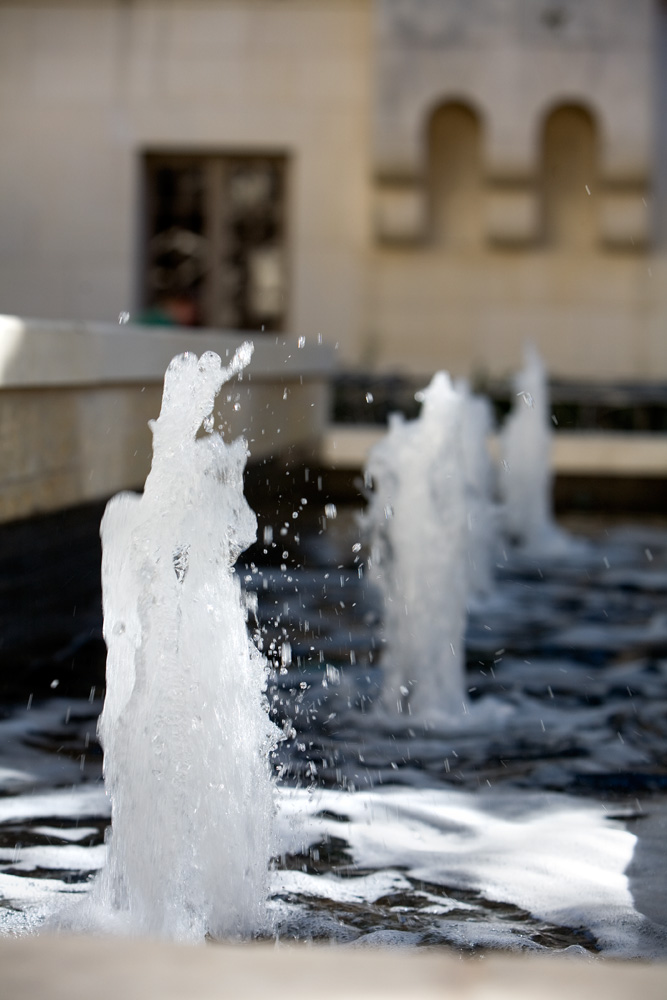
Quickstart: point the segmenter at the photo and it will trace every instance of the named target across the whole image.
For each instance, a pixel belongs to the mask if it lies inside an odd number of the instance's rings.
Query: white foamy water
[[[109,502],[102,522],[104,631],[108,648],[107,693],[98,731],[105,751],[105,781],[112,808],[112,831],[106,864],[92,890],[87,913],[76,920],[137,933],[192,940],[257,932],[264,926],[273,815],[272,785],[267,757],[276,735],[264,709],[265,662],[247,637],[244,608],[233,567],[239,553],[255,539],[256,521],[243,496],[242,478],[247,446],[241,439],[227,445],[213,427],[212,406],[222,384],[249,363],[252,347],[246,343],[226,369],[214,353],[177,356],[168,367],[160,416],[153,424],[153,464],[142,495],[120,494]]]
[[[282,836],[292,849],[301,851],[325,837],[345,838],[352,862],[357,868],[381,870],[355,880],[328,878],[292,871],[276,873],[275,880],[283,888],[315,899],[324,895],[338,903],[362,900],[372,902],[396,892],[396,906],[400,906],[400,893],[421,893],[433,928],[445,919],[449,936],[463,945],[470,939],[465,910],[473,911],[452,890],[479,892],[488,900],[506,901],[556,925],[588,927],[608,954],[653,954],[657,942],[646,930],[645,918],[636,910],[626,871],[632,859],[636,838],[611,819],[603,806],[565,796],[544,794],[470,793],[441,789],[386,788],[352,794],[346,792],[285,790],[281,797]],[[501,928],[494,928],[495,947],[512,947],[513,931],[508,925],[504,935]],[[658,934],[664,948],[664,932]]]
[[[466,711],[463,689],[463,645],[468,587],[468,531],[462,433],[463,401],[445,372],[439,372],[424,392],[422,410],[418,420],[408,421],[397,415],[392,416],[387,434],[371,451],[366,470],[375,487],[368,509],[367,524],[371,537],[372,577],[383,595],[386,648],[383,660],[385,708],[390,712],[407,710],[420,716],[434,712],[460,716]]]
[[[442,787],[392,787],[353,792],[328,789],[278,788],[275,845],[278,856],[296,855],[307,863],[280,867],[269,874],[270,908],[278,935],[306,939],[325,937],[335,943],[411,945],[442,944],[541,951],[546,947],[578,951],[592,946],[610,956],[663,957],[667,949],[665,908],[660,894],[648,890],[660,887],[664,860],[661,832],[666,814],[664,801],[652,802],[638,832],[648,823],[650,835],[640,849],[637,835],[624,828],[628,810],[560,794],[505,789],[471,792]],[[66,842],[70,830],[53,831],[62,842],[17,851],[11,874],[0,870],[0,890],[6,906],[0,912],[0,933],[32,932],[50,922],[65,897],[81,912],[95,904],[96,883],[60,881],[62,869],[91,873],[103,865],[106,849],[102,844],[74,848]],[[40,797],[34,812],[68,812],[72,823],[95,804],[90,795],[62,791]],[[338,861],[319,872],[312,869],[329,845],[338,843],[345,849]]]

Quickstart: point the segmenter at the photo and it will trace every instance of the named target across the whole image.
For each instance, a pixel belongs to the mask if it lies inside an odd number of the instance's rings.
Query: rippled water
[[[251,622],[276,665],[269,697],[273,714],[286,736],[275,755],[280,851],[273,862],[271,907],[277,936],[366,944],[451,945],[460,948],[570,949],[633,956],[667,954],[667,910],[665,906],[667,743],[667,531],[635,527],[600,533],[574,556],[541,562],[500,555],[495,596],[471,614],[467,640],[469,714],[455,724],[406,716],[390,719],[378,708],[382,635],[353,531],[342,516],[310,541],[308,569],[248,566],[240,573],[245,586],[257,594],[257,624]],[[55,699],[8,710],[0,725],[0,926],[9,934],[39,927],[86,887],[104,860],[108,808],[101,780],[101,755],[95,737],[99,701]]]

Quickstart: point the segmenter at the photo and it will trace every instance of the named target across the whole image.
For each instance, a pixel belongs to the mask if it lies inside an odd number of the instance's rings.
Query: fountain
[[[493,500],[495,474],[488,447],[488,441],[494,426],[490,403],[486,398],[471,393],[469,386],[465,380],[459,380],[457,387],[463,402],[462,439],[463,468],[468,534],[468,564],[470,600],[483,601],[488,598],[494,587],[494,559],[498,545],[498,509]]]
[[[566,546],[566,537],[554,523],[552,511],[552,469],[551,462],[552,436],[547,379],[543,363],[534,345],[526,344],[524,351],[524,365],[514,378],[515,398],[513,408],[504,425],[501,436],[502,458],[499,483],[502,502],[501,510],[504,531],[510,541],[526,552],[555,552]]]
[[[219,386],[248,360],[247,349],[224,370],[215,356],[176,358],[167,374],[162,411],[154,426],[155,457],[144,495],[116,497],[104,518],[105,629],[109,646],[109,689],[100,727],[113,822],[111,841],[103,843],[110,805],[100,785],[100,758],[91,753],[99,705],[83,699],[28,700],[0,721],[0,933],[11,935],[50,926],[65,894],[81,901],[59,925],[195,940],[253,934],[268,926],[279,938],[346,943],[604,953],[628,957],[667,956],[667,916],[652,887],[664,865],[662,792],[666,786],[667,533],[655,528],[602,532],[587,548],[520,556],[501,557],[489,592],[492,535],[483,543],[490,477],[485,447],[488,411],[440,373],[426,391],[419,421],[396,419],[368,465],[376,485],[367,517],[375,532],[370,577],[384,582],[387,678],[383,694],[358,537],[346,534],[343,511],[327,529],[326,496],[312,470],[287,470],[293,510],[279,529],[283,561],[251,562],[241,574],[266,649],[292,648],[271,677],[271,715],[288,736],[276,749],[275,825],[267,753],[277,737],[263,706],[265,664],[247,638],[242,596],[231,564],[255,533],[254,519],[241,494],[244,442],[226,445],[212,427],[212,405]],[[286,566],[289,534],[298,531],[307,541],[308,566]],[[467,610],[467,663],[464,675],[463,636]]]
[[[440,371],[422,394],[422,412],[416,421],[405,421],[399,414],[392,417],[387,435],[371,450],[365,476],[375,484],[365,521],[371,538],[371,578],[378,586],[383,596],[386,648],[383,662],[384,682],[383,701],[385,709],[423,717],[434,713],[459,716],[467,711],[463,687],[463,637],[470,578],[466,489],[463,454],[464,397],[452,385],[448,375]]]
[[[143,495],[121,494],[109,501],[102,523],[104,632],[108,648],[106,697],[98,731],[105,754],[105,783],[111,802],[112,827],[107,859],[88,899],[86,919],[90,925],[115,926],[122,931],[183,940],[253,934],[265,925],[269,859],[272,852],[272,785],[267,757],[278,736],[265,711],[266,664],[248,637],[239,584],[232,571],[238,554],[254,540],[257,522],[243,495],[242,475],[248,449],[242,438],[228,445],[213,427],[213,404],[221,385],[248,365],[253,347],[245,343],[225,369],[216,353],[179,355],[167,368],[160,418],[153,422],[153,461]]]

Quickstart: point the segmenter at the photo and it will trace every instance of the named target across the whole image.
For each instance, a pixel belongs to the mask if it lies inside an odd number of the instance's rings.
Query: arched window
[[[552,111],[545,121],[542,142],[542,219],[544,240],[547,246],[585,249],[594,247],[597,239],[597,168],[598,156],[596,126],[591,114],[582,107],[569,105],[559,107]]]
[[[439,245],[455,248],[473,247],[481,245],[483,229],[481,123],[475,111],[462,103],[446,103],[437,108],[430,119],[428,133],[428,176],[430,200],[430,227],[433,241]]]

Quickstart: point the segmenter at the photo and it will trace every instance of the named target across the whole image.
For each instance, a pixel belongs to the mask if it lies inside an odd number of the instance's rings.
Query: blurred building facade
[[[40,318],[111,321],[126,311],[147,321],[285,332],[338,344],[342,364],[425,375],[437,368],[502,375],[516,367],[524,340],[537,342],[553,374],[568,378],[667,380],[667,6],[661,0],[274,0],[0,0],[0,312]]]

